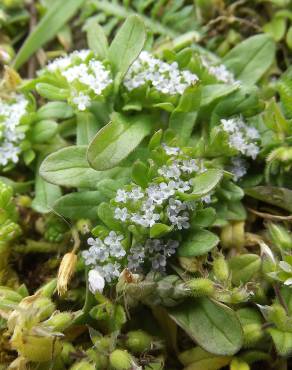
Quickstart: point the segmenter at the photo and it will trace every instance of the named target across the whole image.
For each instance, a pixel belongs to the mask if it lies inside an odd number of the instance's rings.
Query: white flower
[[[77,106],[78,110],[82,111],[86,110],[86,108],[90,107],[91,103],[91,100],[89,96],[81,92],[80,93],[72,98],[72,102]]]
[[[187,229],[190,227],[189,220],[189,214],[186,212],[185,212],[181,215],[171,215],[169,218],[169,219],[172,224],[172,225],[176,226],[178,230]]]
[[[102,275],[96,270],[90,270],[88,274],[89,291],[90,290],[94,295],[96,292],[102,293],[105,285],[105,281]]]
[[[212,202],[211,195],[212,194],[209,194],[204,196],[200,199],[205,203],[208,204]]]
[[[222,125],[224,131],[227,132],[232,133],[236,131],[237,129],[237,124],[235,119],[231,118],[232,119],[221,119],[220,121]]]
[[[177,179],[180,177],[181,173],[180,169],[178,165],[179,164],[174,163],[173,164],[169,166],[165,165],[160,168],[159,167],[158,173],[163,176],[167,178],[172,178]]]
[[[102,269],[104,277],[107,282],[111,282],[114,279],[120,276],[121,271],[120,270],[121,267],[119,263],[115,262],[113,265],[113,263],[109,263],[105,265],[102,266]]]
[[[151,258],[151,261],[153,270],[159,271],[163,271],[165,270],[166,262],[166,256],[165,256],[161,254],[156,254],[155,256]]]
[[[235,182],[236,181],[237,181],[244,176],[247,172],[247,166],[246,162],[243,158],[239,157],[235,157],[231,159],[232,165],[231,167],[230,165],[229,171],[233,174]]]
[[[165,144],[163,144],[163,147],[167,155],[171,155],[176,156],[180,154],[181,152],[180,148],[176,147],[172,147],[168,146]]]
[[[82,257],[84,258],[86,266],[87,265],[94,265],[98,263],[99,262],[104,262],[109,256],[109,250],[99,238],[93,239],[94,238],[89,238],[87,242],[91,246],[89,249],[82,252]]]
[[[183,160],[182,163],[181,167],[180,167],[183,172],[185,172],[190,173],[199,171],[199,167],[195,159],[191,159],[189,160]]]
[[[120,235],[118,234],[114,231],[110,231],[109,235],[104,239],[104,243],[109,246],[116,245],[120,246],[121,245],[120,241],[124,239],[123,235]]]
[[[0,99],[0,166],[5,166],[12,162],[13,163],[17,163],[21,152],[20,146],[21,142],[25,137],[25,135],[20,124],[22,118],[26,113],[28,102],[24,96],[20,94],[11,94],[11,99],[8,101]]]
[[[138,200],[144,197],[144,196],[143,192],[142,192],[140,187],[134,187],[128,195],[129,198],[134,200]]]
[[[252,127],[246,126],[246,129],[245,127],[247,137],[249,137],[251,139],[259,139],[260,136],[258,130],[256,128]]]
[[[124,190],[122,189],[118,189],[115,199],[116,202],[126,203],[129,198],[129,194]]]
[[[126,207],[122,208],[116,207],[118,208],[115,208],[114,218],[120,220],[124,222],[128,219],[129,215],[128,214],[128,209]]]
[[[180,180],[175,182],[175,187],[177,191],[182,192],[188,192],[186,191],[190,190],[190,185],[189,181],[186,181]]]
[[[192,85],[198,81],[198,77],[194,74],[187,70],[180,71],[176,62],[169,64],[153,57],[150,53],[143,51],[129,69],[124,79],[123,83],[126,89],[130,91],[139,87],[147,84],[164,94],[174,95],[178,94],[180,95],[184,93],[185,89]]]

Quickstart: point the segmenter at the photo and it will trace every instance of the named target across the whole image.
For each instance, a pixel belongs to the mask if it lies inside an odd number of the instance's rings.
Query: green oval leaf
[[[267,186],[258,186],[256,187],[248,188],[244,189],[245,194],[256,199],[264,202],[278,207],[286,210],[292,213],[292,190],[285,188],[281,187]]]
[[[272,65],[275,57],[275,43],[269,34],[261,34],[248,38],[236,46],[229,52],[225,56],[223,60],[225,66],[235,74],[236,78],[243,82],[246,85],[252,85],[256,83]]]
[[[56,152],[49,155],[42,163],[40,167],[40,174],[45,180],[51,183],[68,187],[79,187],[96,188],[97,183],[104,175],[104,173],[97,172],[90,167],[86,159],[86,154],[87,146],[71,146],[59,150]]]
[[[190,180],[193,187],[192,193],[191,194],[199,196],[203,196],[207,194],[215,188],[222,178],[223,176],[223,171],[215,169],[210,169],[197,176]]]
[[[53,208],[56,211],[63,216],[70,219],[77,220],[83,218],[96,219],[98,206],[106,198],[98,191],[86,191],[82,192],[76,192],[64,195],[56,201]]]
[[[202,255],[209,252],[212,249],[219,243],[219,239],[217,235],[207,230],[197,230],[181,244],[178,250],[178,255],[182,257],[193,257]]]
[[[233,355],[241,348],[243,339],[242,329],[238,318],[236,314],[233,310],[226,306],[206,298],[202,298],[190,301],[169,310],[170,315],[179,326],[195,341],[204,349],[211,353],[219,355]]]
[[[114,73],[118,75],[121,80],[131,65],[138,56],[142,49],[146,40],[146,32],[144,24],[140,17],[134,15],[130,15],[126,20],[116,35],[109,48],[108,56],[113,68]]]
[[[146,136],[150,134],[152,126],[150,116],[142,115],[129,118],[120,114],[113,114],[112,121],[100,130],[89,145],[87,156],[89,162],[92,168],[101,171],[112,168],[119,164],[124,159],[135,149]]]

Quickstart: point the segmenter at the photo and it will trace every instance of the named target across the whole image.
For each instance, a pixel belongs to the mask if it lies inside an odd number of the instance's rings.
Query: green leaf
[[[48,213],[52,211],[53,207],[53,205],[56,201],[56,200],[62,196],[61,190],[60,190],[59,186],[54,185],[47,182],[43,179],[37,174],[36,176],[35,191],[35,195],[34,199],[32,203],[32,208],[36,211],[42,213]]]
[[[184,370],[216,370],[220,369],[225,366],[230,362],[231,358],[230,356],[220,356],[209,353],[198,346],[193,348],[185,351],[179,354],[179,359],[185,367]]]
[[[170,315],[179,326],[195,341],[204,349],[211,353],[219,355],[233,355],[241,348],[243,339],[242,328],[235,312],[231,309],[223,304],[217,303],[207,298],[199,298],[201,299],[192,300],[169,310]]]
[[[261,263],[261,259],[258,255],[254,254],[245,254],[241,255],[235,256],[228,261],[230,269],[232,273],[232,280],[233,284],[237,285],[244,284],[250,281],[253,277],[260,269]]]
[[[59,185],[69,187],[80,187],[95,188],[99,180],[104,177],[105,174],[94,170],[90,167],[86,159],[87,146],[71,146],[59,150],[56,152],[49,155],[41,164],[40,171],[41,176],[48,182]]]
[[[49,102],[41,107],[37,112],[36,115],[37,119],[39,120],[56,119],[54,120],[61,119],[66,119],[70,118],[74,115],[73,108],[66,103],[64,102]]]
[[[84,2],[84,0],[71,0],[69,1],[56,1],[50,6],[48,11],[31,33],[26,40],[19,51],[13,63],[13,68],[18,69],[39,49],[47,42],[54,38],[57,34],[60,29],[67,23],[69,19],[73,17],[74,15]]]
[[[111,122],[101,129],[90,144],[88,150],[87,157],[90,164],[93,168],[100,171],[112,168],[119,164],[123,160],[136,148],[145,137],[151,133],[152,121],[150,116],[140,115],[133,117],[127,117],[120,114],[114,114]]]
[[[286,37],[286,42],[290,50],[291,48],[292,50],[292,26],[290,26],[287,32]]]
[[[115,219],[113,210],[109,204],[105,202],[102,202],[98,207],[98,216],[103,223],[111,230],[119,231],[123,232],[123,228],[120,223],[120,222]]]
[[[145,27],[143,21],[139,17],[135,15],[130,15],[126,20],[122,26],[119,30],[111,44],[109,50],[109,59],[113,67],[113,70],[116,75],[118,74],[119,81],[121,80],[131,65],[138,56],[143,48],[144,44],[146,40],[146,32]]]
[[[258,186],[256,187],[248,188],[244,188],[245,194],[256,199],[264,202],[278,207],[286,210],[292,213],[292,190],[285,188],[281,187],[267,186]]]
[[[30,139],[35,143],[41,143],[49,141],[57,132],[58,126],[56,122],[51,120],[43,120],[38,122],[32,127]]]
[[[135,162],[132,167],[132,177],[134,182],[144,188],[146,188],[148,184],[149,180],[148,172],[148,168],[144,163],[139,160]]]
[[[210,169],[206,171],[191,179],[191,183],[193,188],[191,194],[198,196],[198,197],[203,196],[207,194],[215,188],[221,180],[223,176],[223,171],[221,170],[214,169]]]
[[[191,223],[193,227],[202,228],[208,227],[212,225],[214,222],[216,218],[216,212],[214,208],[210,207],[197,211],[196,214],[192,218]]]
[[[236,78],[243,82],[246,85],[252,85],[256,83],[272,65],[275,57],[275,43],[270,35],[264,34],[253,36],[245,40],[233,48],[230,52],[226,54],[223,60],[226,67],[234,73]]]
[[[89,47],[94,53],[96,55],[102,60],[107,58],[108,56],[108,43],[103,27],[101,27],[95,19],[89,19],[85,26],[85,29],[87,33],[87,42]]]
[[[150,238],[158,238],[163,236],[171,232],[173,228],[174,227],[170,226],[160,223],[157,223],[151,227],[150,232]]]
[[[97,119],[92,112],[79,112],[77,115],[77,145],[88,145],[90,141],[91,141],[98,131],[100,127],[100,125]]]
[[[201,107],[204,107],[209,105],[217,100],[226,96],[232,93],[238,89],[238,88],[235,84],[233,85],[217,84],[213,84],[211,85],[207,85],[202,87]]]
[[[178,251],[178,255],[182,257],[193,257],[203,255],[207,253],[215,247],[219,243],[219,239],[217,235],[207,230],[198,230],[193,232],[193,234],[180,244]]]
[[[286,356],[284,357],[291,355],[292,351],[292,333],[290,332],[285,332],[275,328],[270,328],[266,331],[268,331],[272,338],[276,348],[277,352],[280,356]]]
[[[272,36],[275,41],[278,42],[284,37],[286,29],[286,21],[284,18],[280,17],[274,17],[270,22],[266,23],[263,27],[263,31],[267,33]]]
[[[65,195],[58,199],[54,204],[54,210],[63,216],[70,219],[77,220],[83,218],[96,219],[98,206],[106,198],[98,191],[85,191],[81,192],[76,192]]]

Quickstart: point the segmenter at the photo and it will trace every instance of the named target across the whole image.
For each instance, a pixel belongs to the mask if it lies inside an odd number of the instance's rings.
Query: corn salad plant
[[[118,1],[74,0],[62,1],[7,1],[0,5],[0,62],[3,67],[0,88],[0,369],[145,370],[289,369],[292,365],[292,237],[291,126],[292,78],[290,67],[290,1],[179,1]]]

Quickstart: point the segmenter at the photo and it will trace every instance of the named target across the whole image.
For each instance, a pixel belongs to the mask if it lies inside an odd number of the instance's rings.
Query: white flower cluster
[[[158,239],[148,239],[144,245],[140,244],[131,247],[130,252],[128,256],[128,269],[133,272],[139,272],[142,266],[146,260],[151,262],[151,266],[153,271],[164,272],[168,258],[175,254],[177,249],[179,245],[179,242],[175,240],[168,240],[166,241]]]
[[[24,96],[20,94],[15,94],[10,101],[6,101],[0,98],[0,166],[5,166],[12,162],[13,163],[17,163],[19,159],[20,151],[21,153],[20,144],[23,139],[24,139],[25,135],[23,131],[20,126],[21,119],[26,113],[28,102]]]
[[[107,237],[103,241],[99,238],[89,238],[87,242],[90,247],[89,249],[82,252],[82,257],[84,258],[85,264],[89,266],[98,272],[102,278],[109,282],[118,277],[120,274],[121,265],[116,261],[121,259],[127,254],[121,243],[124,238],[123,236],[113,231],[111,231]]]
[[[227,133],[229,137],[228,142],[230,147],[235,149],[245,156],[250,157],[255,160],[259,152],[259,147],[256,143],[256,140],[260,137],[259,133],[256,128],[248,126],[244,123],[243,119],[239,116],[228,119],[221,119],[221,127],[223,131]]]
[[[237,181],[244,176],[247,172],[247,164],[245,160],[243,158],[239,157],[233,157],[231,160],[231,165],[228,169],[233,175],[234,180]]]
[[[215,65],[214,65],[205,57],[201,57],[201,59],[203,66],[207,69],[209,73],[217,79],[217,80],[227,84],[238,84],[241,82],[236,80],[235,79],[233,73],[228,70],[223,64]]]
[[[191,190],[190,177],[196,173],[198,174],[205,171],[203,164],[198,160],[194,160],[183,154],[179,148],[163,145],[164,150],[167,155],[171,156],[167,164],[158,169],[158,174],[163,177],[163,181],[150,183],[148,187],[144,189],[138,186],[133,185],[130,190],[119,189],[116,194],[115,201],[117,205],[114,212],[114,216],[116,219],[129,224],[135,224],[147,228],[151,228],[158,222],[166,222],[160,218],[166,215],[171,226],[176,230],[188,229],[190,227],[189,220],[189,211],[193,209],[193,204],[189,202],[183,202],[175,197],[180,193],[185,193]]]
[[[83,111],[90,107],[92,100],[103,94],[105,89],[112,84],[113,80],[112,80],[110,71],[106,68],[104,64],[95,58],[90,50],[79,50],[81,51],[76,51],[65,57],[59,58],[48,64],[47,69],[50,72],[59,72],[66,80],[70,87],[71,103],[81,111]]]
[[[147,84],[164,94],[173,95],[177,94],[182,95],[188,86],[189,87],[198,81],[198,76],[187,70],[179,70],[178,65],[176,62],[170,64],[162,61],[154,57],[147,51],[142,51],[137,59],[130,68],[127,73],[123,82],[124,86],[130,91]]]

